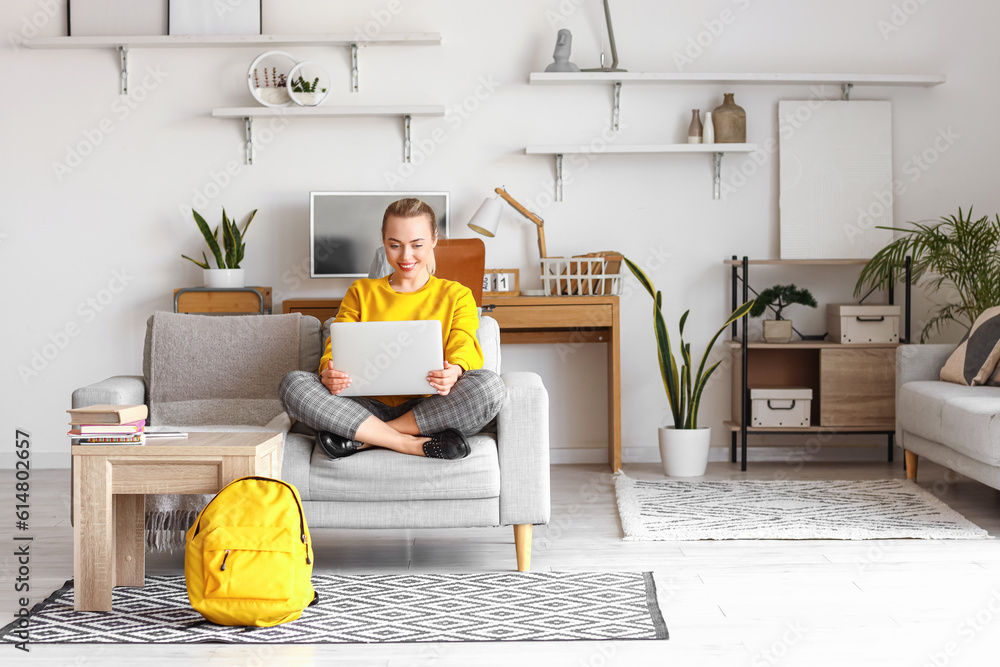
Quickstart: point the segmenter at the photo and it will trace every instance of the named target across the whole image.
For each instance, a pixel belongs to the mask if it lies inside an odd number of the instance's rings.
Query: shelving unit
[[[327,34],[289,35],[189,36],[120,36],[98,37],[83,36],[41,37],[26,41],[24,47],[39,49],[112,49],[118,51],[121,71],[121,94],[128,94],[128,57],[131,49],[264,47],[269,48],[292,46],[323,46],[346,47],[351,48],[352,74],[352,91],[359,91],[358,51],[360,46],[427,45],[440,45],[442,36],[438,33],[405,33],[377,35],[361,39],[349,33],[331,33]]]
[[[900,86],[935,86],[947,82],[944,74],[875,74],[839,73],[672,73],[650,72],[535,72],[529,74],[529,84],[550,85],[613,85],[612,129],[617,132],[620,128],[621,92],[623,84],[682,84],[691,85],[714,84],[737,85],[813,85],[836,84],[841,86],[843,99],[848,99],[853,85]],[[607,147],[601,152],[622,153],[709,152],[715,155],[713,199],[720,199],[721,159],[725,152],[750,152],[756,149],[755,144],[715,144],[709,145],[663,144],[643,146]],[[529,154],[556,154],[556,201],[562,201],[562,155],[569,153],[594,153],[587,149],[561,150],[562,146],[533,146],[525,150]],[[718,150],[718,146],[725,146],[726,150]]]
[[[246,164],[253,165],[254,147],[253,119],[259,117],[398,117],[402,119],[404,132],[403,153],[404,162],[409,163],[411,159],[411,120],[413,116],[444,116],[446,107],[438,105],[408,106],[355,106],[341,107],[327,106],[305,107],[290,106],[282,107],[242,107],[213,109],[212,116],[218,118],[242,118],[245,126],[246,140]]]
[[[756,150],[757,145],[746,143],[710,144],[688,144],[654,144],[608,145],[602,147],[600,153],[621,154],[712,153],[714,157],[713,198],[719,200],[721,187],[721,160],[724,153],[748,153]],[[567,154],[585,154],[592,155],[598,152],[588,146],[570,145],[537,145],[527,147],[524,152],[529,155],[555,155],[556,185],[555,200],[563,201],[563,156]]]
[[[747,341],[748,315],[732,325],[731,339],[727,344],[735,362],[732,377],[732,419],[724,423],[732,432],[731,461],[737,463],[737,441],[739,437],[741,470],[747,470],[747,442],[749,434],[863,433],[888,436],[888,460],[892,462],[895,427],[895,343],[844,344],[826,341],[800,341],[783,344]],[[749,427],[751,387],[810,387],[813,391],[811,426],[791,428]],[[732,309],[750,299],[749,267],[753,265],[786,266],[862,266],[868,262],[864,259],[798,260],[754,260],[734,257],[723,262],[731,267]],[[901,344],[910,341],[910,258],[905,265],[905,338],[901,338]],[[889,304],[894,303],[894,291],[888,291]]]

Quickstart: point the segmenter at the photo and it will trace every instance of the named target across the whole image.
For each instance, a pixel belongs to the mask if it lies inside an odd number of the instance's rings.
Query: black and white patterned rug
[[[30,643],[341,643],[667,639],[667,631],[657,600],[651,572],[515,572],[454,574],[314,574],[312,579],[320,603],[305,610],[299,620],[269,628],[222,627],[205,621],[189,604],[183,575],[147,576],[143,588],[116,587],[113,593],[113,612],[74,612],[72,581],[33,608],[29,621]],[[15,623],[0,630],[3,642],[24,641],[11,635]]]
[[[821,539],[854,540],[905,538],[936,539],[990,539],[988,534],[911,481],[896,480],[846,481],[763,481],[741,480],[702,481],[643,481],[618,474],[615,481],[619,512],[626,541],[657,541],[763,539]]]

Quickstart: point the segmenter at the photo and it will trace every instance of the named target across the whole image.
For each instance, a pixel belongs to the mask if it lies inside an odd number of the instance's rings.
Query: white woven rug
[[[912,482],[899,480],[847,481],[683,481],[679,480],[653,481],[634,480],[619,472],[615,481],[619,512],[626,541],[770,539],[822,539],[855,540],[905,538],[934,539],[989,539],[988,533],[972,523]]]

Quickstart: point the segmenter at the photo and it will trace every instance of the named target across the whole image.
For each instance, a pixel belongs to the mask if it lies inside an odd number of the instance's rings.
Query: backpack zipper
[[[221,571],[225,571],[226,567],[226,561],[231,552],[231,550],[226,548],[224,558],[220,569]]]
[[[292,494],[298,508],[300,516],[300,538],[306,549],[306,564],[312,564],[312,560],[309,555],[309,551],[308,538],[305,531],[304,511],[302,507],[297,494],[290,485],[278,479],[256,476],[249,476],[235,480],[226,486],[223,490],[237,481],[253,479],[256,480],[275,482],[286,486]],[[195,536],[199,535],[201,518],[203,514],[219,495],[217,494],[202,510],[198,518],[198,525],[195,531]],[[222,569],[225,570],[225,558]],[[226,557],[228,557],[229,550],[226,550]]]

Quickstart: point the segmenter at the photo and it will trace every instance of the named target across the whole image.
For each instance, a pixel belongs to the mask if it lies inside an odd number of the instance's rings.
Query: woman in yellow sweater
[[[352,284],[342,302],[335,322],[437,319],[441,321],[445,359],[443,369],[431,371],[427,377],[428,390],[436,393],[422,396],[343,397],[338,395],[352,383],[348,374],[336,369],[329,340],[317,374],[297,370],[285,376],[278,394],[289,415],[317,430],[317,443],[330,458],[341,458],[377,445],[407,454],[450,459],[464,458],[471,450],[466,436],[476,434],[499,412],[506,390],[497,373],[482,368],[483,354],[477,339],[478,313],[471,291],[459,283],[434,277],[434,250],[439,236],[434,211],[419,199],[402,199],[388,206],[382,221],[382,242],[393,273],[380,279],[359,279]]]

